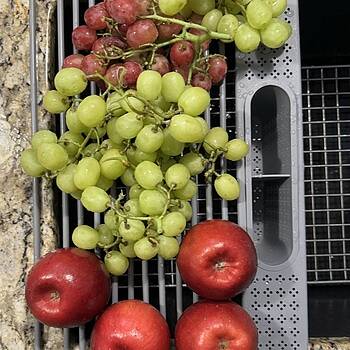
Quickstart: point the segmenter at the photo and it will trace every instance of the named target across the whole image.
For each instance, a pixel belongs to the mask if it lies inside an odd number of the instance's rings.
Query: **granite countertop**
[[[21,350],[33,348],[33,334],[34,320],[26,307],[24,297],[24,286],[26,273],[33,263],[32,205],[31,200],[31,179],[23,173],[19,166],[19,154],[29,144],[31,133],[29,58],[29,0],[0,0],[0,90],[0,233],[0,345],[0,349]],[[47,63],[51,52],[50,44],[54,29],[52,18],[56,4],[56,0],[37,0],[38,14],[37,26],[38,46],[37,58],[38,62],[39,94],[38,99],[42,99],[42,94],[47,88],[47,78],[50,74],[50,67]],[[43,182],[41,192],[41,213],[42,253],[52,250],[57,246],[56,226],[52,206],[53,197],[49,184]],[[309,350],[350,350],[350,339],[310,339]],[[62,330],[45,328],[43,349],[62,349]],[[38,113],[39,127],[49,127],[53,120],[39,107]]]

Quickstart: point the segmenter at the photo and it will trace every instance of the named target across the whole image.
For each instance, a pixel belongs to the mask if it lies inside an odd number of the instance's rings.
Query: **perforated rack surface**
[[[232,66],[226,79],[220,87],[213,90],[211,107],[205,114],[206,121],[212,126],[220,126],[226,127],[232,139],[236,135],[235,124],[238,129],[238,135],[248,140],[250,129],[245,128],[247,116],[244,112],[245,99],[253,96],[260,86],[280,83],[287,95],[280,92],[281,100],[286,102],[287,97],[293,98],[290,108],[291,112],[276,129],[285,135],[290,131],[289,139],[281,140],[276,138],[277,156],[286,156],[293,166],[289,173],[285,171],[277,178],[273,172],[265,178],[260,178],[259,169],[263,169],[263,162],[266,158],[262,152],[266,146],[257,139],[263,136],[264,128],[257,129],[256,141],[246,162],[239,166],[237,174],[242,186],[242,197],[238,204],[238,216],[236,203],[222,201],[217,198],[210,185],[204,186],[202,177],[197,179],[199,189],[197,197],[192,202],[194,212],[192,224],[206,219],[217,218],[229,219],[246,227],[256,241],[262,240],[269,227],[264,226],[264,220],[276,220],[263,214],[263,209],[258,200],[264,192],[266,208],[277,209],[279,214],[292,209],[284,197],[290,195],[293,201],[300,200],[299,206],[292,206],[293,215],[282,222],[284,238],[289,244],[291,236],[293,242],[285,252],[270,255],[283,265],[283,269],[260,267],[258,275],[253,285],[243,298],[243,303],[254,319],[259,329],[260,349],[307,349],[306,298],[304,220],[302,215],[294,217],[303,211],[302,170],[302,149],[295,144],[300,139],[300,68],[298,34],[297,2],[290,0],[291,5],[286,14],[293,26],[295,33],[284,50],[275,51],[265,50],[262,56],[260,51],[255,55],[238,56],[236,78]],[[128,298],[140,298],[155,305],[167,319],[172,329],[184,309],[190,304],[198,300],[198,296],[192,293],[182,282],[174,261],[166,262],[159,258],[148,262],[132,261],[127,275],[113,280],[112,302]],[[80,22],[81,15],[87,7],[93,5],[94,1],[85,1],[73,0],[67,5],[72,7],[64,13],[68,2],[57,0],[57,66],[61,68],[64,57],[71,53],[71,44],[65,40],[66,33],[70,33]],[[101,221],[100,215],[96,214],[92,217],[83,209],[81,203],[61,194],[61,209],[59,217],[62,234],[62,244],[65,248],[70,245],[70,234],[76,224],[87,222],[97,226]],[[31,33],[31,89],[33,124],[33,132],[37,130],[36,109],[37,94],[36,83],[36,14],[35,1],[30,1]],[[69,349],[78,343],[80,350],[87,349],[89,329],[81,327],[77,330],[63,329],[64,349]],[[38,189],[40,184],[36,178],[33,183],[35,258],[40,257],[40,218]],[[42,349],[41,326],[36,322],[35,333],[35,349]],[[235,164],[222,161],[222,170],[236,175]],[[66,129],[63,114],[59,120],[59,132],[63,133]],[[281,262],[289,252],[293,257],[293,263],[289,260]],[[270,98],[278,90],[272,89],[267,92]],[[250,169],[251,185],[248,180],[246,168]],[[287,229],[293,222],[293,235]],[[91,83],[91,94],[96,92],[95,86]],[[225,49],[223,45],[219,49],[223,54]],[[253,217],[254,226],[248,224]],[[114,188],[111,192],[115,194],[118,188]],[[254,182],[254,191],[249,192],[252,187]],[[248,198],[249,193],[256,197]],[[287,150],[283,147],[289,143]],[[263,264],[269,264],[268,259]]]

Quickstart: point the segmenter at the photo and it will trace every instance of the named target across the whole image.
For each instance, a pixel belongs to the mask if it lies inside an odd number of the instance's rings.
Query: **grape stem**
[[[156,14],[151,14],[153,15],[147,15],[140,18],[149,19],[165,23],[171,23],[178,24],[182,26],[187,30],[192,28],[201,30],[207,33],[207,35],[200,36],[203,37],[201,41],[204,41],[209,39],[213,39],[232,40],[232,37],[228,34],[221,33],[213,31],[208,30],[206,27],[195,23],[189,22],[184,21],[176,18],[164,17],[160,16]]]

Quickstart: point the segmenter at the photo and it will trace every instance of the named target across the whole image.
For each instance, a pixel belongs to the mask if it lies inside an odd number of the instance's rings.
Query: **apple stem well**
[[[53,301],[59,300],[60,299],[60,295],[58,291],[54,291],[50,292],[50,299]]]

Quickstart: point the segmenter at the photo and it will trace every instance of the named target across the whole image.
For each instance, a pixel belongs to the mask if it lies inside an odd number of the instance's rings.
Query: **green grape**
[[[256,29],[261,29],[263,28],[271,21],[272,17],[272,7],[262,0],[252,0],[248,5],[246,9],[246,17],[248,22],[250,26]]]
[[[145,227],[142,221],[141,220],[127,219],[126,221],[122,221],[119,226],[119,232],[122,238],[126,240],[132,241],[136,241],[142,238],[145,231]]]
[[[147,153],[142,151],[136,148],[134,156],[136,161],[136,165],[144,161],[155,162],[155,161],[157,157],[157,153],[155,152],[151,153]]]
[[[152,216],[154,216],[161,215],[167,203],[167,199],[164,194],[160,192],[157,190],[144,190],[139,196],[139,203],[141,211],[147,215]]]
[[[196,14],[201,15],[203,16],[207,13],[215,8],[215,0],[188,0],[188,2],[193,12],[198,13]]]
[[[186,221],[190,221],[192,217],[193,213],[192,207],[191,204],[187,201],[183,200],[179,200],[179,205],[174,206],[170,208],[170,211],[173,212],[180,212],[186,219]]]
[[[78,225],[74,230],[72,234],[72,240],[75,246],[79,248],[88,250],[91,249],[95,249],[99,240],[99,234],[96,230],[91,227],[87,225]]]
[[[80,122],[90,128],[99,126],[104,119],[106,114],[106,104],[103,98],[96,95],[92,95],[85,98],[79,105],[77,110],[77,114]]]
[[[120,149],[122,145],[115,144],[112,140],[108,139],[105,139],[100,145],[99,153],[101,154],[101,158],[108,150],[115,149]]]
[[[287,6],[287,0],[265,0],[265,2],[272,6],[272,13],[273,17],[277,17],[279,16],[286,10]]]
[[[78,95],[84,91],[87,87],[88,81],[84,72],[79,69],[74,67],[64,68],[59,71],[56,75],[54,79],[54,83],[55,87],[62,95],[69,96],[73,96]]]
[[[105,213],[104,218],[104,222],[107,227],[113,232],[117,231],[119,225],[119,221],[118,217],[115,212],[111,209],[110,209]]]
[[[288,23],[284,21],[282,21],[282,23],[286,28],[288,32],[288,39],[292,34],[293,30],[292,26]]]
[[[118,145],[122,145],[122,144],[125,139],[121,137],[121,136],[118,131],[116,124],[116,123],[118,119],[114,117],[108,121],[106,131],[107,129],[107,134],[110,140],[116,144]]]
[[[137,114],[133,112],[128,112],[130,113],[125,114],[117,119],[115,123],[115,128],[117,129],[120,136],[125,139],[131,139],[137,136],[137,135],[143,127],[143,122],[141,117]]]
[[[126,168],[125,164],[123,163],[127,161],[127,159],[124,154],[123,156],[118,149],[110,149],[104,154],[100,160],[101,174],[106,177],[106,178],[111,180],[115,180],[119,177],[125,172]]]
[[[223,15],[222,11],[221,11],[217,9],[214,9],[210,11],[203,17],[202,22],[202,26],[206,27],[208,30],[213,31],[217,31],[218,24]]]
[[[184,7],[180,12],[180,15],[185,19],[189,18],[191,16],[192,12],[192,10],[187,0],[187,4]]]
[[[55,90],[51,90],[46,92],[43,98],[43,106],[49,113],[53,114],[57,114],[65,112],[70,106],[68,98],[57,91]]]
[[[217,177],[215,181],[214,182],[214,186],[216,191],[219,195],[223,199],[228,201],[237,199],[239,196],[240,192],[240,188],[239,184],[236,179],[232,176],[228,174],[224,174],[218,177]]]
[[[62,192],[69,193],[73,193],[79,191],[79,189],[75,186],[74,181],[74,176],[76,171],[77,165],[75,164],[71,164],[66,167],[66,168],[59,172],[59,173],[56,178],[56,182],[57,186]]]
[[[121,180],[124,185],[130,187],[137,183],[134,175],[134,170],[131,168],[127,168],[123,174],[121,176]]]
[[[159,7],[162,13],[168,16],[173,16],[181,11],[185,6],[187,4],[187,0],[159,0]]]
[[[134,165],[137,165],[138,163],[137,159],[136,158],[136,147],[135,147],[132,146],[127,149],[126,154],[128,161]]]
[[[137,166],[134,173],[135,178],[139,185],[146,189],[154,189],[157,185],[161,183],[163,179],[163,175],[161,170],[159,166],[149,161],[144,161],[137,165]]]
[[[217,150],[218,149],[224,149],[226,144],[227,144],[229,138],[227,133],[226,130],[220,127],[216,127],[211,129],[210,130],[206,137],[205,137],[203,145],[206,152],[209,154],[213,151]]]
[[[82,191],[78,190],[78,191],[70,193],[70,194],[74,199],[79,200],[81,199]]]
[[[285,22],[278,18],[273,18],[268,24],[265,28],[260,31],[261,38],[261,42],[266,46],[273,49],[278,48],[284,45],[289,38],[290,34],[289,30],[285,24]]]
[[[116,276],[121,276],[127,271],[129,266],[129,262],[128,258],[124,256],[121,252],[117,251],[109,251],[105,256],[104,260],[105,266],[108,272],[113,275]]]
[[[170,237],[179,235],[185,230],[186,226],[186,219],[184,215],[180,212],[179,211],[176,211],[166,214],[162,220],[162,223],[163,235],[166,236]]]
[[[69,157],[74,157],[77,153],[81,144],[83,143],[84,139],[81,134],[75,134],[70,131],[68,131],[61,135],[59,139],[59,144],[64,147]]]
[[[229,13],[235,15],[239,14],[241,12],[241,8],[235,2],[231,0],[225,0],[225,7],[228,12]]]
[[[136,138],[135,143],[138,149],[146,153],[152,153],[157,151],[161,146],[164,140],[164,136],[162,130],[158,127],[154,125],[147,125],[139,132]]]
[[[184,187],[186,187],[185,186],[189,180],[191,175],[187,167],[181,164],[175,164],[168,169],[165,174],[165,181],[169,188],[180,189]]]
[[[29,148],[23,151],[20,158],[20,162],[21,166],[25,173],[33,177],[39,177],[43,175],[46,170],[39,162],[37,158],[36,153],[34,150]]]
[[[81,201],[83,205],[87,210],[95,213],[99,213],[103,212],[107,209],[110,202],[110,199],[107,193],[103,190],[102,189],[95,186],[91,186],[86,188],[83,192],[81,197]]]
[[[200,123],[202,127],[202,131],[201,136],[196,142],[202,143],[209,131],[209,127],[208,124],[204,118],[200,117],[195,117],[195,120],[199,122]]]
[[[194,143],[201,139],[203,133],[203,129],[201,123],[195,118],[185,114],[180,114],[173,117],[169,126],[169,131],[172,137],[179,142],[186,143]],[[164,154],[164,149],[161,148]]]
[[[150,101],[156,100],[161,94],[162,84],[162,78],[160,74],[158,72],[150,70],[147,70],[142,72],[139,76],[137,80],[137,93],[139,94],[147,100]]]
[[[96,186],[104,190],[104,191],[108,191],[113,185],[113,180],[108,179],[102,175],[101,175],[97,183],[96,182]]]
[[[249,151],[249,147],[247,143],[243,140],[239,139],[234,139],[225,144],[225,152],[224,154],[226,159],[233,161],[238,161],[245,157],[248,153]]]
[[[118,247],[119,247],[120,252],[126,257],[129,258],[135,258],[136,256],[134,249],[134,243],[136,242],[130,241],[123,241],[125,242],[121,242]]]
[[[167,102],[178,102],[178,101],[180,97],[183,93],[185,89],[185,84],[186,86],[184,79],[180,73],[174,72],[170,72],[165,74],[164,74],[162,78],[162,89],[161,91],[162,95]]]
[[[48,130],[41,130],[36,132],[35,132],[32,137],[31,143],[32,147],[33,150],[37,150],[40,145],[46,143],[57,143],[57,138],[56,134]]]
[[[138,111],[141,113],[144,109],[144,103],[138,98],[137,97],[137,92],[132,89],[128,89],[125,94],[131,95],[133,96],[124,97],[121,101],[120,103],[123,109],[128,112],[133,112]]]
[[[179,162],[185,166],[186,166],[189,171],[191,176],[195,176],[200,174],[204,171],[205,167],[204,161],[203,161],[202,157],[198,155],[199,154],[193,152],[189,152],[182,157]]]
[[[260,43],[260,35],[258,31],[250,26],[248,23],[242,23],[238,28],[236,32],[235,39],[235,43],[237,47],[240,51],[244,53],[248,53],[253,51],[257,49]]]
[[[82,133],[86,134],[89,132],[89,128],[82,123],[80,121],[76,110],[73,111],[71,107],[66,113],[65,119],[66,117],[66,123],[69,130],[70,131],[76,134],[78,134]]]
[[[178,104],[181,109],[185,112],[183,113],[193,116],[197,116],[201,114],[209,107],[210,103],[210,96],[208,92],[204,89],[200,87],[189,87],[182,93],[179,99]]]
[[[165,99],[161,94],[153,103],[157,108],[158,106],[158,111],[163,114],[165,112],[169,111],[170,107],[171,107],[171,103],[165,100]],[[162,87],[163,85],[163,79],[162,81]],[[164,77],[163,75],[162,79]],[[153,118],[152,120],[154,120]]]
[[[158,225],[154,225],[150,226],[150,227],[146,229],[145,235],[148,237],[158,237],[159,235],[157,231],[157,227],[156,226]]]
[[[169,168],[177,163],[176,160],[170,157],[164,157],[161,161],[161,162],[160,166],[163,173],[165,173]]]
[[[143,191],[144,190],[140,185],[136,184],[135,184],[131,186],[129,190],[129,198],[132,199],[138,199],[140,195]]]
[[[80,160],[75,170],[74,179],[74,184],[78,189],[83,190],[90,186],[96,185],[100,177],[100,167],[99,163],[95,158],[91,157],[87,157]]]
[[[101,151],[98,151],[99,147],[97,143],[92,143],[88,145],[82,150],[82,153],[83,157],[92,157],[99,161],[102,157],[102,155]]]
[[[129,199],[124,205],[125,213],[126,211],[127,215],[134,217],[140,217],[144,215],[140,208],[139,201],[138,199]]]
[[[171,134],[169,130],[169,128],[167,128],[163,130],[164,138],[164,140],[162,145],[160,149],[165,155],[172,156],[177,156],[181,154],[183,152],[184,148],[184,143],[177,141]]]
[[[91,133],[90,138],[93,140],[97,140],[97,138],[101,139],[106,133],[106,127],[102,126],[104,127],[96,127],[94,131]]]
[[[197,187],[196,183],[191,180],[189,180],[185,187],[181,189],[178,189],[173,192],[177,199],[188,200],[192,199],[196,194],[197,192]]]
[[[40,164],[47,169],[53,171],[58,170],[62,168],[67,164],[68,160],[68,155],[64,148],[58,144],[52,143],[44,143],[39,146],[37,150],[37,158]]]
[[[126,111],[122,108],[121,103],[121,101],[122,95],[121,95],[117,92],[113,92],[113,93],[109,95],[106,101],[106,105],[107,113],[109,113],[114,117],[118,117],[126,113]]]
[[[225,14],[220,20],[218,24],[217,29],[218,32],[230,35],[231,39],[225,40],[227,39],[222,39],[220,40],[224,42],[227,43],[233,42],[235,37],[236,32],[239,26],[239,22],[237,18],[234,15],[230,14]]]
[[[153,239],[151,242],[149,238],[145,237],[138,241],[134,244],[134,250],[137,257],[141,259],[146,261],[151,259],[157,255],[159,250],[159,246],[158,242],[153,242]]]
[[[159,253],[158,251],[159,256],[160,256],[166,260],[169,260],[176,257],[178,255],[180,247],[178,242],[176,238],[163,236],[164,235],[160,235],[158,239],[159,243]]]
[[[252,0],[235,0],[235,1],[244,6],[248,5]]]
[[[101,224],[97,226],[96,229],[99,235],[99,238],[98,245],[104,247],[110,245],[114,242],[114,238],[113,231],[105,224]]]

